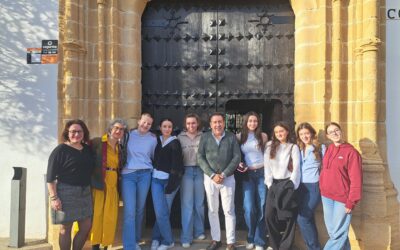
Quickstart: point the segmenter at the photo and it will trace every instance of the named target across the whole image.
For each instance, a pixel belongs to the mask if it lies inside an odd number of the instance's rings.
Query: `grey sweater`
[[[197,161],[200,167],[206,175],[210,176],[214,174],[219,174],[223,173],[226,177],[231,176],[234,172],[237,166],[240,162],[241,158],[240,148],[235,135],[229,131],[225,131],[225,136],[223,137],[218,145],[210,130],[209,132],[203,133],[200,140],[197,156]]]

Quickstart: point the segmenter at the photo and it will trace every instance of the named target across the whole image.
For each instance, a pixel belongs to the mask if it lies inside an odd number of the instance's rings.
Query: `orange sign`
[[[56,54],[42,54],[41,57],[41,64],[56,64],[58,61],[58,55]]]

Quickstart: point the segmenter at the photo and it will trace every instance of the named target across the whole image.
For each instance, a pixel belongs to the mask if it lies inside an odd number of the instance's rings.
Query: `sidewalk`
[[[194,240],[194,241],[190,248],[184,248],[182,247],[179,239],[180,231],[179,229],[173,231],[174,232],[175,246],[171,250],[186,250],[190,249],[197,250],[201,250],[205,249],[211,243],[211,238],[209,230],[206,231],[206,240]],[[140,244],[142,250],[150,250],[151,240],[151,228],[146,228],[143,232],[143,240]],[[237,241],[236,245],[239,250],[245,250],[246,236],[246,231],[237,231],[236,234]],[[122,243],[121,234],[118,228],[117,232],[116,244],[109,248],[111,250],[123,250]],[[225,231],[222,231],[221,233],[223,245],[219,250],[224,250],[226,246]],[[91,247],[88,241],[83,250],[90,250]]]
[[[23,250],[51,250],[52,246],[45,241],[47,240],[27,240],[26,245],[21,248],[8,248],[9,238],[0,238],[0,250],[20,249]],[[204,249],[208,246],[211,240],[209,229],[206,233],[207,238],[204,240],[195,240],[189,249],[197,250]],[[151,228],[146,228],[143,233],[143,240],[140,244],[142,250],[149,250],[151,242]],[[244,250],[245,246],[246,232],[242,231],[237,231],[236,235],[237,239],[236,245],[240,250]],[[115,240],[116,244],[112,246],[109,250],[121,250],[123,249],[120,229],[118,229],[116,235],[117,238]],[[176,229],[174,232],[175,245],[171,250],[188,250],[181,247],[179,239],[180,230]],[[84,250],[90,250],[91,246],[89,240],[85,245]],[[225,237],[225,233],[226,232],[222,231],[222,242],[226,244]],[[225,244],[219,249],[224,250],[226,245]]]
[[[12,248],[8,247],[9,243],[9,238],[0,238],[0,250],[18,249],[25,250],[52,250],[52,246],[49,244],[48,244],[46,240],[28,239],[25,244],[22,248]]]

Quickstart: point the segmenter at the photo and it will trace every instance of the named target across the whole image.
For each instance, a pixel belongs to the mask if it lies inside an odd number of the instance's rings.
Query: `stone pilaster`
[[[107,51],[106,44],[106,21],[105,17],[107,9],[106,0],[97,0],[97,21],[98,37],[97,41],[98,65],[98,101],[97,99],[98,107],[98,115],[97,119],[98,127],[98,134],[106,128],[104,123],[106,116],[106,100],[107,96],[106,89],[106,76],[107,78],[106,71],[106,49]]]
[[[121,44],[119,58],[119,65],[121,85],[121,90],[119,98],[119,105],[122,107],[120,111],[122,117],[126,118],[130,126],[135,127],[141,112],[141,17],[147,1],[143,0],[129,1],[130,0],[122,1],[120,8],[124,11],[120,18],[121,20],[120,34]]]
[[[352,249],[399,249],[398,241],[399,233],[399,209],[395,191],[387,170],[386,155],[386,136],[384,132],[384,112],[377,112],[384,110],[384,78],[381,77],[384,72],[384,59],[381,55],[384,51],[384,46],[381,41],[385,35],[380,30],[380,24],[384,22],[385,15],[380,16],[380,7],[384,8],[384,1],[369,0],[343,1],[334,0],[330,1],[307,1],[303,2],[291,1],[296,16],[295,75],[295,117],[296,123],[307,121],[311,123],[322,132],[323,126],[330,121],[336,121],[341,124],[347,136],[347,140],[358,148],[362,154],[364,173],[363,200],[353,213],[352,225],[350,235]],[[325,242],[326,238],[325,229],[318,226],[321,241]],[[320,215],[321,210],[317,210],[317,221],[322,221]],[[300,241],[296,241],[298,246],[302,245]]]
[[[381,123],[384,123],[384,115],[379,114],[380,104],[382,100],[381,90],[385,91],[385,81],[380,78],[381,74],[380,69],[382,57],[379,54],[384,53],[382,41],[382,34],[380,31],[380,20],[385,18],[385,16],[380,16],[380,11],[381,1],[363,1],[363,17],[362,21],[363,29],[363,35],[358,50],[359,56],[362,57],[362,88],[358,89],[362,92],[362,105],[361,109],[363,114],[360,126],[358,139],[363,158],[364,176],[364,197],[361,204],[362,212],[362,218],[361,222],[363,241],[362,247],[366,249],[400,249],[399,232],[399,208],[396,196],[397,194],[390,180],[386,160],[386,151],[378,146],[380,141],[386,141],[386,135],[378,130],[382,129]]]
[[[111,119],[118,117],[126,119],[131,127],[135,127],[141,112],[141,16],[148,0],[99,0],[95,1],[77,0],[59,0],[59,42],[60,46],[59,53],[60,61],[58,75],[58,106],[59,116],[58,120],[59,132],[63,129],[65,122],[70,119],[80,118],[84,120],[90,129],[91,137],[101,135]],[[48,240],[58,250],[58,233],[59,227],[52,225],[49,218],[49,227]]]

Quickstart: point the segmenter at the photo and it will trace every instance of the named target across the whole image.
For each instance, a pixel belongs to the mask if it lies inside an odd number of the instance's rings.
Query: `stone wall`
[[[137,117],[140,113],[141,93],[141,15],[146,4],[146,1],[135,1],[107,0],[90,1],[66,0],[60,2],[60,22],[61,62],[59,66],[59,90],[58,94],[59,104],[59,122],[60,130],[65,120],[78,117],[83,118],[91,129],[91,133],[98,135],[104,131],[108,121],[116,117],[122,117],[128,120],[131,126],[135,126]]]
[[[396,198],[397,194],[390,179],[386,158],[385,105],[385,0],[333,0],[329,1],[315,0],[293,1],[292,6],[296,17],[295,25],[295,123],[308,121],[320,130],[320,138],[324,141],[323,126],[330,121],[337,121],[342,125],[348,141],[357,147],[362,154],[364,174],[363,198],[361,203],[354,211],[350,236],[353,249],[400,249],[399,232],[399,206]],[[99,0],[95,1],[73,0],[60,0],[60,26],[61,62],[59,66],[58,96],[59,104],[59,122],[60,130],[65,120],[78,117],[86,120],[94,136],[102,133],[109,119],[120,117],[127,119],[131,126],[135,125],[141,110],[141,15],[146,4],[146,0]],[[320,209],[318,223],[320,232],[325,232]],[[326,235],[322,234],[321,241],[326,242]],[[50,236],[49,241],[56,242]]]
[[[385,1],[368,0],[340,1],[307,1],[307,5],[300,1],[291,1],[296,16],[295,75],[295,119],[297,123],[306,121],[310,122],[320,129],[322,140],[324,124],[330,121],[338,121],[343,127],[348,141],[357,147],[362,153],[364,174],[363,197],[361,204],[355,209],[352,223],[351,242],[353,249],[383,249],[387,248],[400,249],[399,241],[394,239],[399,238],[399,226],[397,194],[390,180],[386,159],[385,102]],[[325,231],[320,226],[319,231]]]

